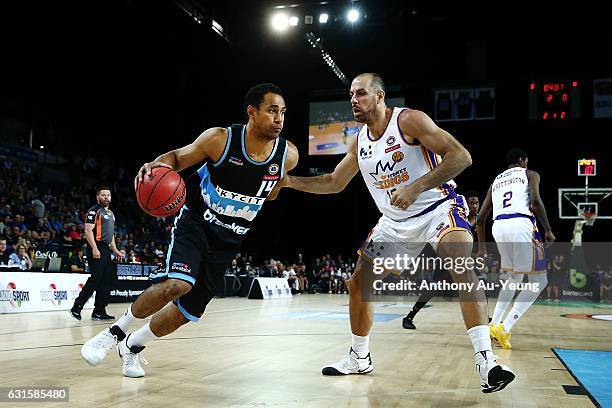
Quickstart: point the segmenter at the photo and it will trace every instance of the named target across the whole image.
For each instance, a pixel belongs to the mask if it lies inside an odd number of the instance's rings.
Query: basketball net
[[[574,246],[581,246],[582,242],[582,234],[584,226],[593,226],[594,223],[597,216],[595,212],[585,211],[580,214],[582,218],[581,220],[576,220],[573,234],[574,240],[573,238],[572,242]]]

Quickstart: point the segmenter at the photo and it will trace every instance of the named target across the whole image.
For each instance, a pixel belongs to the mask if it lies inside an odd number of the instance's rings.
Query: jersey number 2
[[[504,193],[503,198],[504,196],[503,203],[503,208],[511,207],[509,206],[511,205],[510,201],[512,198],[512,191],[507,191],[509,192]]]

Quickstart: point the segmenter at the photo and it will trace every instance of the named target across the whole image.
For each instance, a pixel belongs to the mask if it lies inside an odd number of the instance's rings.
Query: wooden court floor
[[[248,407],[480,407],[593,407],[587,396],[566,394],[562,385],[576,385],[575,381],[551,351],[551,347],[603,350],[612,350],[612,322],[563,318],[564,313],[610,313],[611,309],[535,305],[513,330],[513,350],[493,349],[500,361],[512,367],[518,378],[502,392],[486,395],[481,393],[474,367],[473,351],[462,322],[458,304],[440,301],[421,311],[415,320],[416,332],[401,329],[401,315],[409,311],[410,299],[405,304],[379,303],[375,310],[383,319],[375,323],[371,339],[374,373],[365,376],[323,377],[320,372],[321,366],[339,359],[350,347],[348,321],[343,319],[348,311],[346,295],[298,295],[292,299],[269,301],[234,298],[214,299],[200,323],[191,323],[164,339],[151,343],[143,353],[150,364],[146,366],[147,376],[141,379],[123,378],[120,361],[114,350],[97,368],[89,367],[81,358],[79,350],[82,343],[107,325],[90,321],[87,309],[82,322],[76,322],[65,312],[0,315],[0,386],[70,386],[70,403],[19,403],[18,407],[64,406],[77,407],[210,407],[217,406]],[[107,309],[117,316],[125,310],[126,304],[114,304]],[[11,404],[0,403],[0,408]]]

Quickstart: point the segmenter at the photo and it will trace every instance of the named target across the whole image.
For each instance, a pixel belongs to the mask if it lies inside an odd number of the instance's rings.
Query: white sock
[[[469,336],[473,346],[475,353],[476,363],[478,364],[484,360],[494,360],[492,352],[492,348],[490,336],[489,325],[480,325],[471,328],[467,330]]]
[[[128,340],[125,344],[129,347],[136,346],[143,346],[147,343],[158,338],[150,329],[150,322],[146,322],[148,323],[129,335]]]
[[[119,327],[123,332],[127,332],[130,324],[135,320],[137,320],[137,319],[132,313],[131,309],[132,305],[130,305],[124,315],[119,318],[114,324],[115,325]]]
[[[514,303],[513,307],[503,322],[504,329],[508,334],[514,325],[526,312],[535,301],[547,285],[547,279],[545,274],[530,275],[527,283],[536,284],[537,282],[539,291],[525,290],[520,291]],[[536,289],[534,284],[533,288]]]
[[[495,326],[501,322],[506,311],[511,302],[516,290],[512,289],[509,289],[509,284],[505,289],[501,289],[495,307],[491,323]],[[508,280],[509,283],[518,283],[522,281],[523,275],[514,274],[510,274],[510,278]]]
[[[366,357],[369,353],[369,335],[365,336],[358,336],[352,333],[352,348],[359,357],[362,358]]]

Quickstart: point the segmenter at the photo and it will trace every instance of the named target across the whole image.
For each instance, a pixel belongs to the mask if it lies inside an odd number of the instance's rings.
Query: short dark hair
[[[96,195],[99,195],[100,193],[100,191],[105,190],[111,191],[110,187],[109,187],[105,185],[101,185],[96,188]]]
[[[479,198],[479,194],[474,190],[469,190],[465,195],[465,196],[468,200],[470,197],[474,197]]]
[[[369,76],[370,78],[370,83],[372,88],[378,91],[379,90],[385,91],[385,86],[384,81],[381,75],[377,73],[369,72],[365,73],[362,73],[358,75],[358,77],[363,76]]]
[[[517,148],[512,148],[506,155],[506,164],[509,166],[514,164],[518,164],[520,159],[524,159],[523,160],[527,158],[527,154],[524,150]]]
[[[272,83],[261,83],[250,88],[245,95],[244,106],[245,112],[249,105],[258,108],[267,93],[271,93],[279,95],[284,98],[283,91],[279,87]]]

